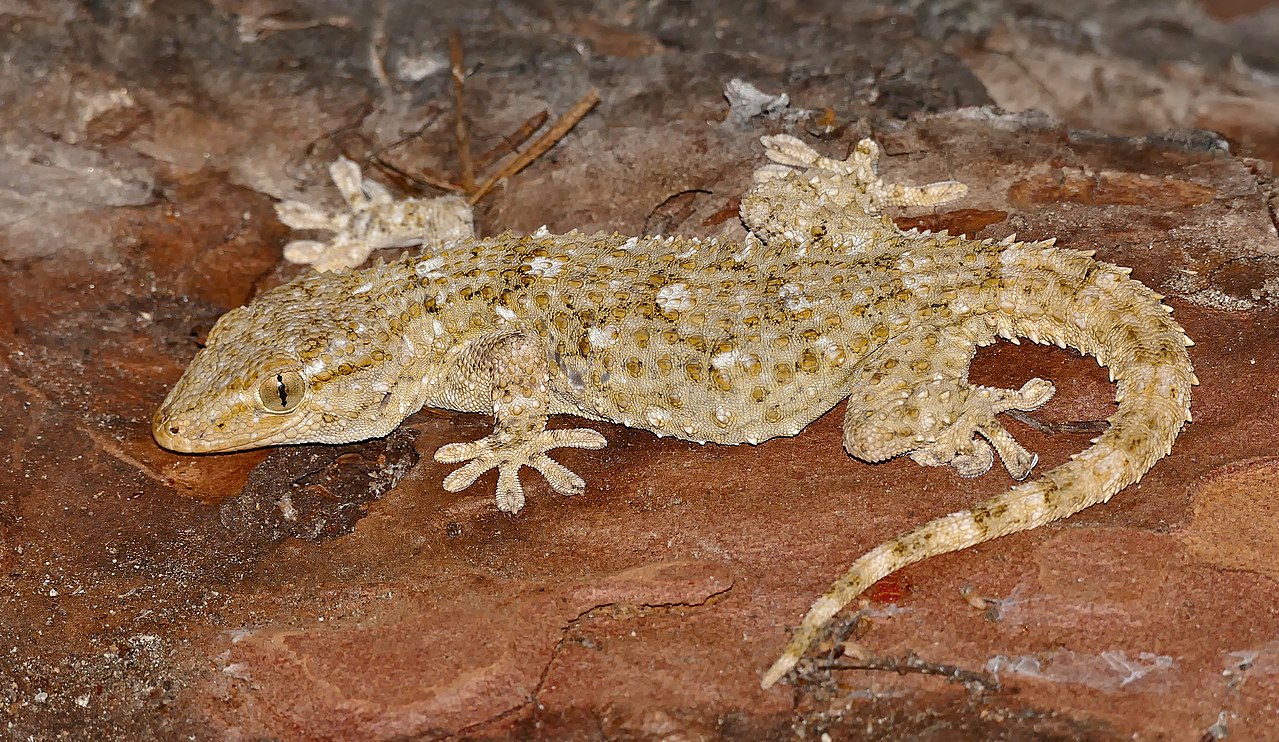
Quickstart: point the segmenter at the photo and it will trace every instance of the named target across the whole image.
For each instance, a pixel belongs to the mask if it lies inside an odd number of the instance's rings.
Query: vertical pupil
[[[288,395],[287,388],[283,380],[282,374],[277,374],[277,391],[282,407],[287,407],[288,403],[287,399]]]

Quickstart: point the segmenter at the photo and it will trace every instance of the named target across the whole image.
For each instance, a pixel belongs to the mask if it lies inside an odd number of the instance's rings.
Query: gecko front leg
[[[435,451],[434,460],[443,463],[467,463],[454,471],[442,482],[446,491],[457,492],[469,487],[480,475],[493,468],[499,471],[496,500],[499,511],[516,513],[524,506],[525,498],[518,474],[520,466],[529,466],[542,473],[554,490],[566,495],[580,494],[585,488],[585,480],[548,456],[548,450],[564,447],[598,449],[606,445],[605,437],[593,429],[546,430],[550,398],[549,386],[550,374],[547,356],[537,338],[519,333],[505,333],[478,340],[464,351],[458,367],[462,380],[456,388],[482,393],[486,388],[495,420],[493,433],[477,441],[448,444]]]

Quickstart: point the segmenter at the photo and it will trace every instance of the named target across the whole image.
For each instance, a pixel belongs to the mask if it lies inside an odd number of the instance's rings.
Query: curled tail
[[[1108,367],[1117,387],[1118,410],[1108,420],[1108,430],[1092,441],[1093,445],[1037,479],[1016,486],[973,507],[937,519],[890,540],[860,557],[811,607],[781,655],[762,677],[761,687],[768,689],[794,667],[829,619],[878,580],[899,569],[934,555],[964,549],[1005,534],[1035,528],[1104,501],[1139,479],[1168,452],[1184,424],[1192,419],[1189,411],[1191,387],[1198,383],[1185,348],[1192,344],[1156,293],[1128,276],[1131,270],[1093,260],[1090,253],[1053,248],[1051,242],[1013,245],[1002,255],[1001,286],[990,316],[1000,335],[1075,347]]]

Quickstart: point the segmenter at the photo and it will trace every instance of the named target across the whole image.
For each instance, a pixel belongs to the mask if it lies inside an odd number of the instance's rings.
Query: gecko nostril
[[[168,430],[170,434],[176,435],[180,433],[180,428],[177,426],[171,426]]]

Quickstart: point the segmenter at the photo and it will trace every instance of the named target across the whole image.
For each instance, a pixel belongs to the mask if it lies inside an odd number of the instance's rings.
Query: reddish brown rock
[[[1277,151],[1267,77],[1276,74],[1269,11],[1241,3],[1215,16],[1148,2],[1086,24],[1061,6],[948,13],[940,3],[858,10],[843,3],[786,8],[598,6],[579,16],[542,4],[497,3],[496,21],[435,4],[354,5],[346,16],[302,2],[271,12],[222,1],[207,7],[50,3],[0,16],[7,41],[0,230],[0,476],[0,729],[20,739],[384,739],[415,737],[588,739],[993,738],[1265,738],[1279,736],[1279,637],[1272,465],[1279,416],[1274,179],[1260,158]],[[1143,482],[1073,519],[913,566],[873,589],[863,611],[799,684],[762,693],[757,680],[811,600],[858,555],[884,538],[1009,486],[1000,474],[967,481],[902,460],[868,467],[842,453],[837,409],[797,437],[753,447],[704,447],[601,424],[609,448],[562,455],[590,484],[584,496],[565,499],[528,477],[529,504],[516,519],[496,513],[490,477],[462,496],[444,493],[434,448],[485,431],[481,416],[419,414],[399,436],[341,452],[325,448],[198,457],[164,453],[150,439],[147,420],[219,314],[293,274],[278,262],[285,231],[272,217],[272,200],[327,183],[323,168],[340,150],[446,169],[451,135],[447,72],[428,72],[455,25],[469,45],[472,130],[485,146],[538,110],[562,111],[593,85],[605,100],[567,139],[480,206],[480,230],[659,229],[740,238],[730,207],[759,161],[758,135],[792,130],[838,157],[865,134],[885,141],[884,173],[899,181],[965,180],[971,193],[953,212],[899,214],[902,225],[1058,241],[1123,265],[1164,295],[1196,344],[1195,421]],[[978,354],[973,379],[1014,386],[1037,374],[1057,383],[1058,397],[1013,431],[1050,466],[1083,448],[1114,404],[1105,370],[1067,350],[1002,344]],[[722,85],[735,76],[788,95],[817,119],[727,125]],[[412,439],[420,462],[400,479],[387,476]],[[1031,102],[1067,122],[982,106]],[[1149,133],[1208,122],[1230,139],[1199,132]],[[369,65],[370,49],[384,53],[387,89]]]

